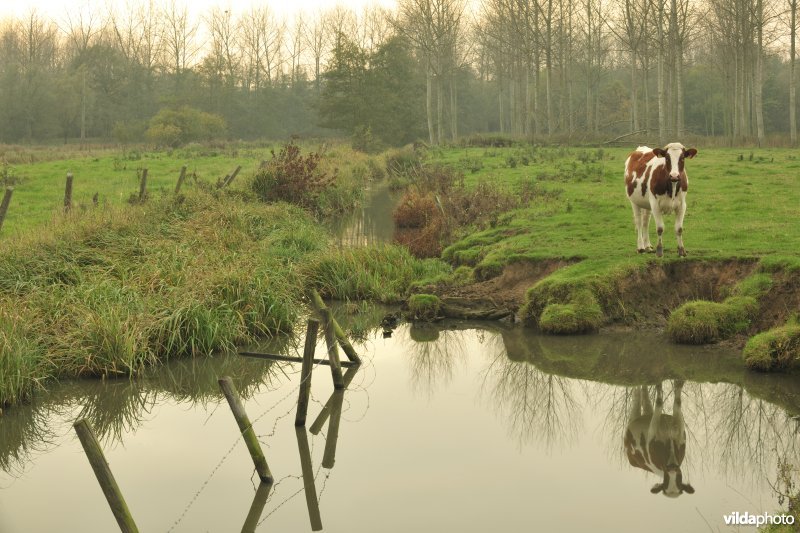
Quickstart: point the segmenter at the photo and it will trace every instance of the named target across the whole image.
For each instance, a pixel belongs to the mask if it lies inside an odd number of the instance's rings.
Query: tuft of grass
[[[410,312],[415,320],[428,321],[434,320],[439,316],[439,312],[441,308],[441,301],[437,296],[429,294],[416,294],[409,297],[407,304]]]
[[[569,303],[552,303],[546,306],[542,312],[538,322],[540,329],[544,332],[552,334],[579,334],[597,331],[605,320],[605,315],[593,293],[588,289],[581,289],[571,296]]]
[[[42,384],[50,375],[50,366],[47,362],[44,349],[32,336],[26,325],[28,317],[21,316],[8,301],[0,302],[0,414],[4,405],[13,405],[25,400],[36,390],[42,388]]]
[[[323,297],[341,300],[361,300],[368,299],[386,303],[403,301],[408,288],[413,281],[451,272],[450,267],[441,261],[434,259],[421,260],[414,257],[404,247],[395,245],[376,245],[366,247],[328,250],[312,259],[306,270],[306,275]]]
[[[757,334],[750,338],[743,351],[743,356],[746,366],[751,369],[764,372],[789,370],[800,366],[800,324],[792,323]]]
[[[668,319],[667,332],[673,341],[684,344],[707,344],[726,339],[747,329],[759,308],[758,298],[770,290],[773,282],[770,275],[760,271],[742,280],[734,286],[731,292],[733,295],[720,303],[699,300],[686,303],[673,311]]]
[[[667,333],[673,341],[684,344],[705,344],[721,341],[746,330],[754,313],[758,311],[758,304],[755,298],[746,296],[736,296],[727,299],[721,303],[698,300],[686,303],[671,313],[667,326]]]

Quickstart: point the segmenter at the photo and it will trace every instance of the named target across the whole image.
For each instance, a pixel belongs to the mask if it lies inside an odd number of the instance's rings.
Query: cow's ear
[[[689,494],[694,494],[695,490],[690,484],[682,484],[681,487],[682,490]]]
[[[663,149],[659,148],[654,148],[653,151],[654,155],[658,157],[666,157],[667,153]]]
[[[684,151],[684,156],[687,158],[692,158],[696,156],[697,152],[698,151],[694,148],[689,149]]]
[[[657,494],[663,490],[664,486],[663,484],[659,483],[660,484],[656,484],[651,488],[650,492],[654,494]]]

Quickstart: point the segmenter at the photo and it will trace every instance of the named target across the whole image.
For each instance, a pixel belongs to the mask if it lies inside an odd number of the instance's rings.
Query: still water
[[[293,424],[300,365],[224,356],[171,363],[141,381],[85,381],[61,384],[29,406],[11,410],[0,421],[0,532],[114,532],[117,526],[70,425],[84,415],[101,435],[107,458],[141,531],[311,531],[313,522],[329,532],[487,532],[584,531],[635,532],[751,531],[746,526],[726,527],[722,516],[732,512],[771,513],[780,509],[771,485],[779,459],[800,465],[798,425],[792,415],[800,411],[796,378],[747,375],[731,351],[672,346],[654,334],[606,334],[584,337],[541,337],[524,330],[495,324],[444,323],[436,327],[399,326],[391,338],[360,324],[358,349],[366,363],[354,374],[340,409],[314,424],[333,391],[329,367],[315,368],[307,431],[296,432]],[[673,498],[650,492],[663,479],[629,461],[623,442],[632,422],[650,407],[657,410],[656,389],[661,384],[664,420],[675,421],[682,412],[686,450],[674,461],[692,490]],[[240,391],[277,482],[269,493],[256,491],[252,464],[216,380],[230,374]],[[263,349],[297,354],[297,347],[285,341]]]

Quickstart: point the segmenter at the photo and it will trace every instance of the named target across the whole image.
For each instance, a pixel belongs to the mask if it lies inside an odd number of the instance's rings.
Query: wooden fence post
[[[138,533],[138,529],[110,469],[97,439],[91,427],[86,419],[80,419],[73,425],[87,457],[119,526],[122,533]]]
[[[335,391],[334,392],[323,407],[315,420],[310,427],[309,430],[311,434],[316,435],[319,433],[330,415],[333,407]],[[358,371],[359,367],[358,366],[355,366],[348,368],[344,375],[344,380],[345,388],[347,388],[353,380]]]
[[[6,187],[2,202],[0,205],[0,229],[2,229],[3,223],[6,216],[13,193],[14,188],[10,186]]]
[[[242,533],[253,533],[255,532],[267,501],[272,485],[270,484],[260,483],[255,494],[249,511],[242,529]]]
[[[339,429],[343,405],[344,395],[344,390],[338,390],[333,393],[331,397],[332,401],[330,418],[322,462],[323,467],[329,469],[333,468],[335,462],[335,458]]]
[[[301,380],[295,426],[305,426],[310,392],[314,356],[319,322],[314,319],[309,319],[308,321],[301,373]]]
[[[257,437],[230,377],[224,377],[217,381],[229,404],[252,459],[259,477],[263,483],[273,483],[273,477],[271,473]]]
[[[322,523],[316,491],[313,471],[307,433],[305,427],[295,427],[301,464],[302,475],[307,505],[312,531],[322,531]]]
[[[230,176],[226,177],[226,179],[222,187],[226,187],[230,185],[236,177],[240,171],[242,167],[241,166],[237,166],[236,168]]]
[[[332,377],[335,389],[343,389],[344,385],[341,367],[339,359],[338,348],[333,327],[333,318],[330,309],[326,308],[323,311],[323,330],[327,347],[327,351],[331,369]]]
[[[142,203],[145,201],[147,193],[146,189],[148,169],[143,167],[140,183],[139,198],[139,202]]]
[[[184,181],[187,169],[187,165],[183,165],[181,168],[179,177],[176,186],[175,191],[175,195],[178,195]]]
[[[334,318],[332,321],[336,337],[341,345],[343,350],[350,361],[360,364],[361,361],[347,337],[336,320]],[[327,307],[319,294],[316,290],[312,289],[310,296],[312,304],[316,311],[321,315]]]
[[[71,210],[72,204],[73,177],[73,173],[68,172],[66,178],[66,182],[64,198],[64,212],[67,213]]]

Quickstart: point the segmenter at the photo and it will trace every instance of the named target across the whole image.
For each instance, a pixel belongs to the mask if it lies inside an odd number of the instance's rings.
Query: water
[[[362,342],[355,344],[365,361],[345,395],[334,447],[329,418],[319,433],[296,432],[293,426],[299,365],[225,356],[172,363],[142,381],[82,381],[58,385],[31,405],[9,411],[0,421],[0,532],[68,531],[111,532],[117,527],[70,424],[85,415],[103,437],[105,453],[141,531],[239,531],[249,518],[261,522],[256,531],[311,531],[311,524],[301,467],[302,441],[307,438],[320,519],[325,532],[466,531],[748,531],[725,527],[722,516],[731,512],[772,513],[780,507],[770,486],[779,459],[800,465],[797,424],[792,414],[800,412],[797,379],[747,374],[737,362],[738,355],[721,349],[675,347],[653,334],[607,334],[585,337],[545,338],[521,329],[489,324],[448,323],[435,327],[400,326],[390,339],[360,325]],[[656,383],[662,383],[665,412],[672,413],[677,380],[685,380],[681,397],[687,437],[682,479],[696,490],[673,499],[649,492],[660,478],[629,463],[622,444],[633,399],[643,384],[654,399]],[[230,374],[241,392],[277,482],[269,494],[256,494],[253,467],[215,380]],[[328,367],[317,367],[313,376],[309,429],[333,390]],[[286,343],[264,349],[294,354],[297,348]],[[332,469],[321,465],[334,458]]]
[[[336,237],[339,244],[349,246],[366,245],[392,241],[395,229],[392,217],[392,212],[400,197],[400,193],[391,191],[387,179],[377,182],[373,182],[365,192],[365,198],[362,206],[348,215],[336,219],[332,225],[332,232]]]

